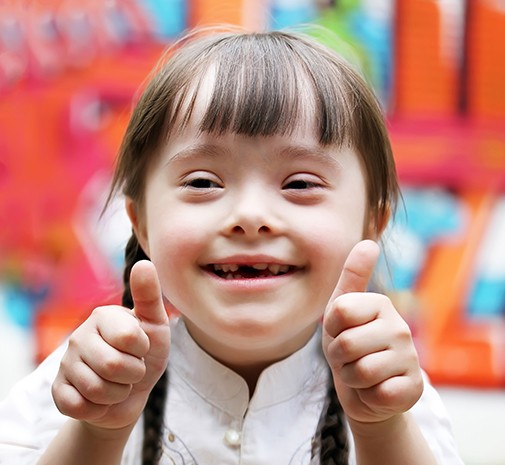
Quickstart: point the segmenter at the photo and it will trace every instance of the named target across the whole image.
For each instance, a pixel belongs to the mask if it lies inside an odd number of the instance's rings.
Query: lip
[[[215,264],[221,265],[224,264],[237,264],[243,266],[245,266],[257,263],[277,264],[282,265],[288,265],[301,268],[301,267],[289,261],[282,259],[273,257],[269,255],[262,254],[248,255],[244,255],[235,255],[222,258],[211,259],[208,263],[202,266],[207,266]]]
[[[200,267],[205,274],[212,279],[215,284],[226,287],[228,290],[253,291],[266,290],[281,286],[289,280],[303,272],[304,267],[285,260],[265,255],[247,255],[236,255],[228,257],[212,260],[208,263],[201,266]],[[214,265],[222,266],[231,265],[235,265],[252,268],[256,264],[274,265],[280,268],[288,268],[288,270],[279,274],[270,274],[261,276],[261,271],[258,271],[258,276],[240,276],[231,278],[227,278],[223,273],[219,274],[214,270]],[[238,275],[245,274],[238,271],[229,273]]]
[[[208,276],[215,285],[229,292],[262,292],[271,291],[284,285],[301,273],[302,269],[297,269],[295,271],[281,275],[251,278],[238,278],[228,279],[221,277],[207,269],[203,269],[204,273]]]

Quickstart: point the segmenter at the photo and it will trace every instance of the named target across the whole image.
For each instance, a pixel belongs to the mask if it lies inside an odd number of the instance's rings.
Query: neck
[[[247,383],[251,398],[255,390],[259,378],[262,372],[271,365],[288,357],[301,348],[309,341],[317,327],[318,323],[306,328],[300,333],[286,340],[280,340],[278,344],[271,344],[272,338],[268,338],[266,342],[258,341],[248,344],[241,340],[234,340],[227,344],[217,341],[191,323],[191,321],[185,320],[186,327],[195,342],[206,352],[216,360],[242,377]]]
[[[248,386],[249,390],[249,397],[252,397],[255,391],[258,380],[262,372],[269,366],[273,363],[259,363],[252,365],[245,366],[239,365],[235,366],[228,364],[225,365],[243,378],[246,382]],[[219,360],[223,365],[224,363]]]

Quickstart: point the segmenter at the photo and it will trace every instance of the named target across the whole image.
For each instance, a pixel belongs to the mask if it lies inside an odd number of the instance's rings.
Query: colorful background
[[[505,386],[505,2],[499,0],[76,0],[0,0],[0,364],[4,390],[41,360],[96,306],[119,301],[122,249],[130,230],[119,200],[101,217],[115,155],[130,111],[132,99],[165,46],[185,28],[224,21],[257,30],[282,28],[310,23],[332,30],[331,36],[313,28],[310,32],[337,49],[360,67],[376,91],[386,112],[405,200],[386,236],[387,263],[386,286],[414,330],[423,365],[435,384],[452,394],[449,403],[465,390],[496,398],[504,413],[505,402],[500,394]],[[505,465],[504,444],[493,444],[475,452],[465,450],[473,464]],[[486,458],[486,452],[495,447],[495,457]]]

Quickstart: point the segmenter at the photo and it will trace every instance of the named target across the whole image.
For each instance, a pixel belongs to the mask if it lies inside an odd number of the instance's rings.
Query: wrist
[[[132,427],[126,427],[119,429],[108,429],[87,423],[81,420],[69,419],[53,440],[48,446],[44,453],[38,462],[38,465],[57,465],[62,464],[87,465],[91,464],[98,465],[120,465],[124,449],[132,429]],[[82,451],[86,451],[85,455]]]
[[[376,439],[382,441],[390,437],[396,436],[399,432],[403,431],[408,427],[410,414],[406,413],[400,413],[402,414],[397,414],[385,420],[374,422],[364,422],[358,421],[348,418],[348,423],[354,438],[361,438],[369,440],[372,439]]]
[[[92,440],[108,442],[110,441],[115,442],[127,441],[135,425],[129,425],[125,427],[117,428],[108,428],[99,426],[80,420],[75,420],[77,424],[74,426],[79,429]]]
[[[407,412],[398,414],[383,421],[367,423],[349,419],[348,421],[353,437],[355,446],[357,463],[361,465],[402,464],[408,463],[414,465],[436,465],[437,462],[431,451],[429,446],[416,423],[414,417]]]

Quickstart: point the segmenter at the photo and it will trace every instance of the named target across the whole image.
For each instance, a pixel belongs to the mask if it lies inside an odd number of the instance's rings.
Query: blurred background
[[[424,368],[441,394],[452,418],[456,437],[466,465],[505,465],[505,256],[505,0],[0,0],[0,399],[21,376],[33,369],[95,306],[119,301],[123,248],[130,231],[120,198],[101,216],[116,152],[136,93],[163,50],[179,34],[192,26],[228,22],[258,31],[310,24],[327,27],[332,34],[323,34],[316,27],[308,30],[354,62],[373,86],[385,110],[405,199],[386,235],[386,285],[397,306],[412,326]]]

